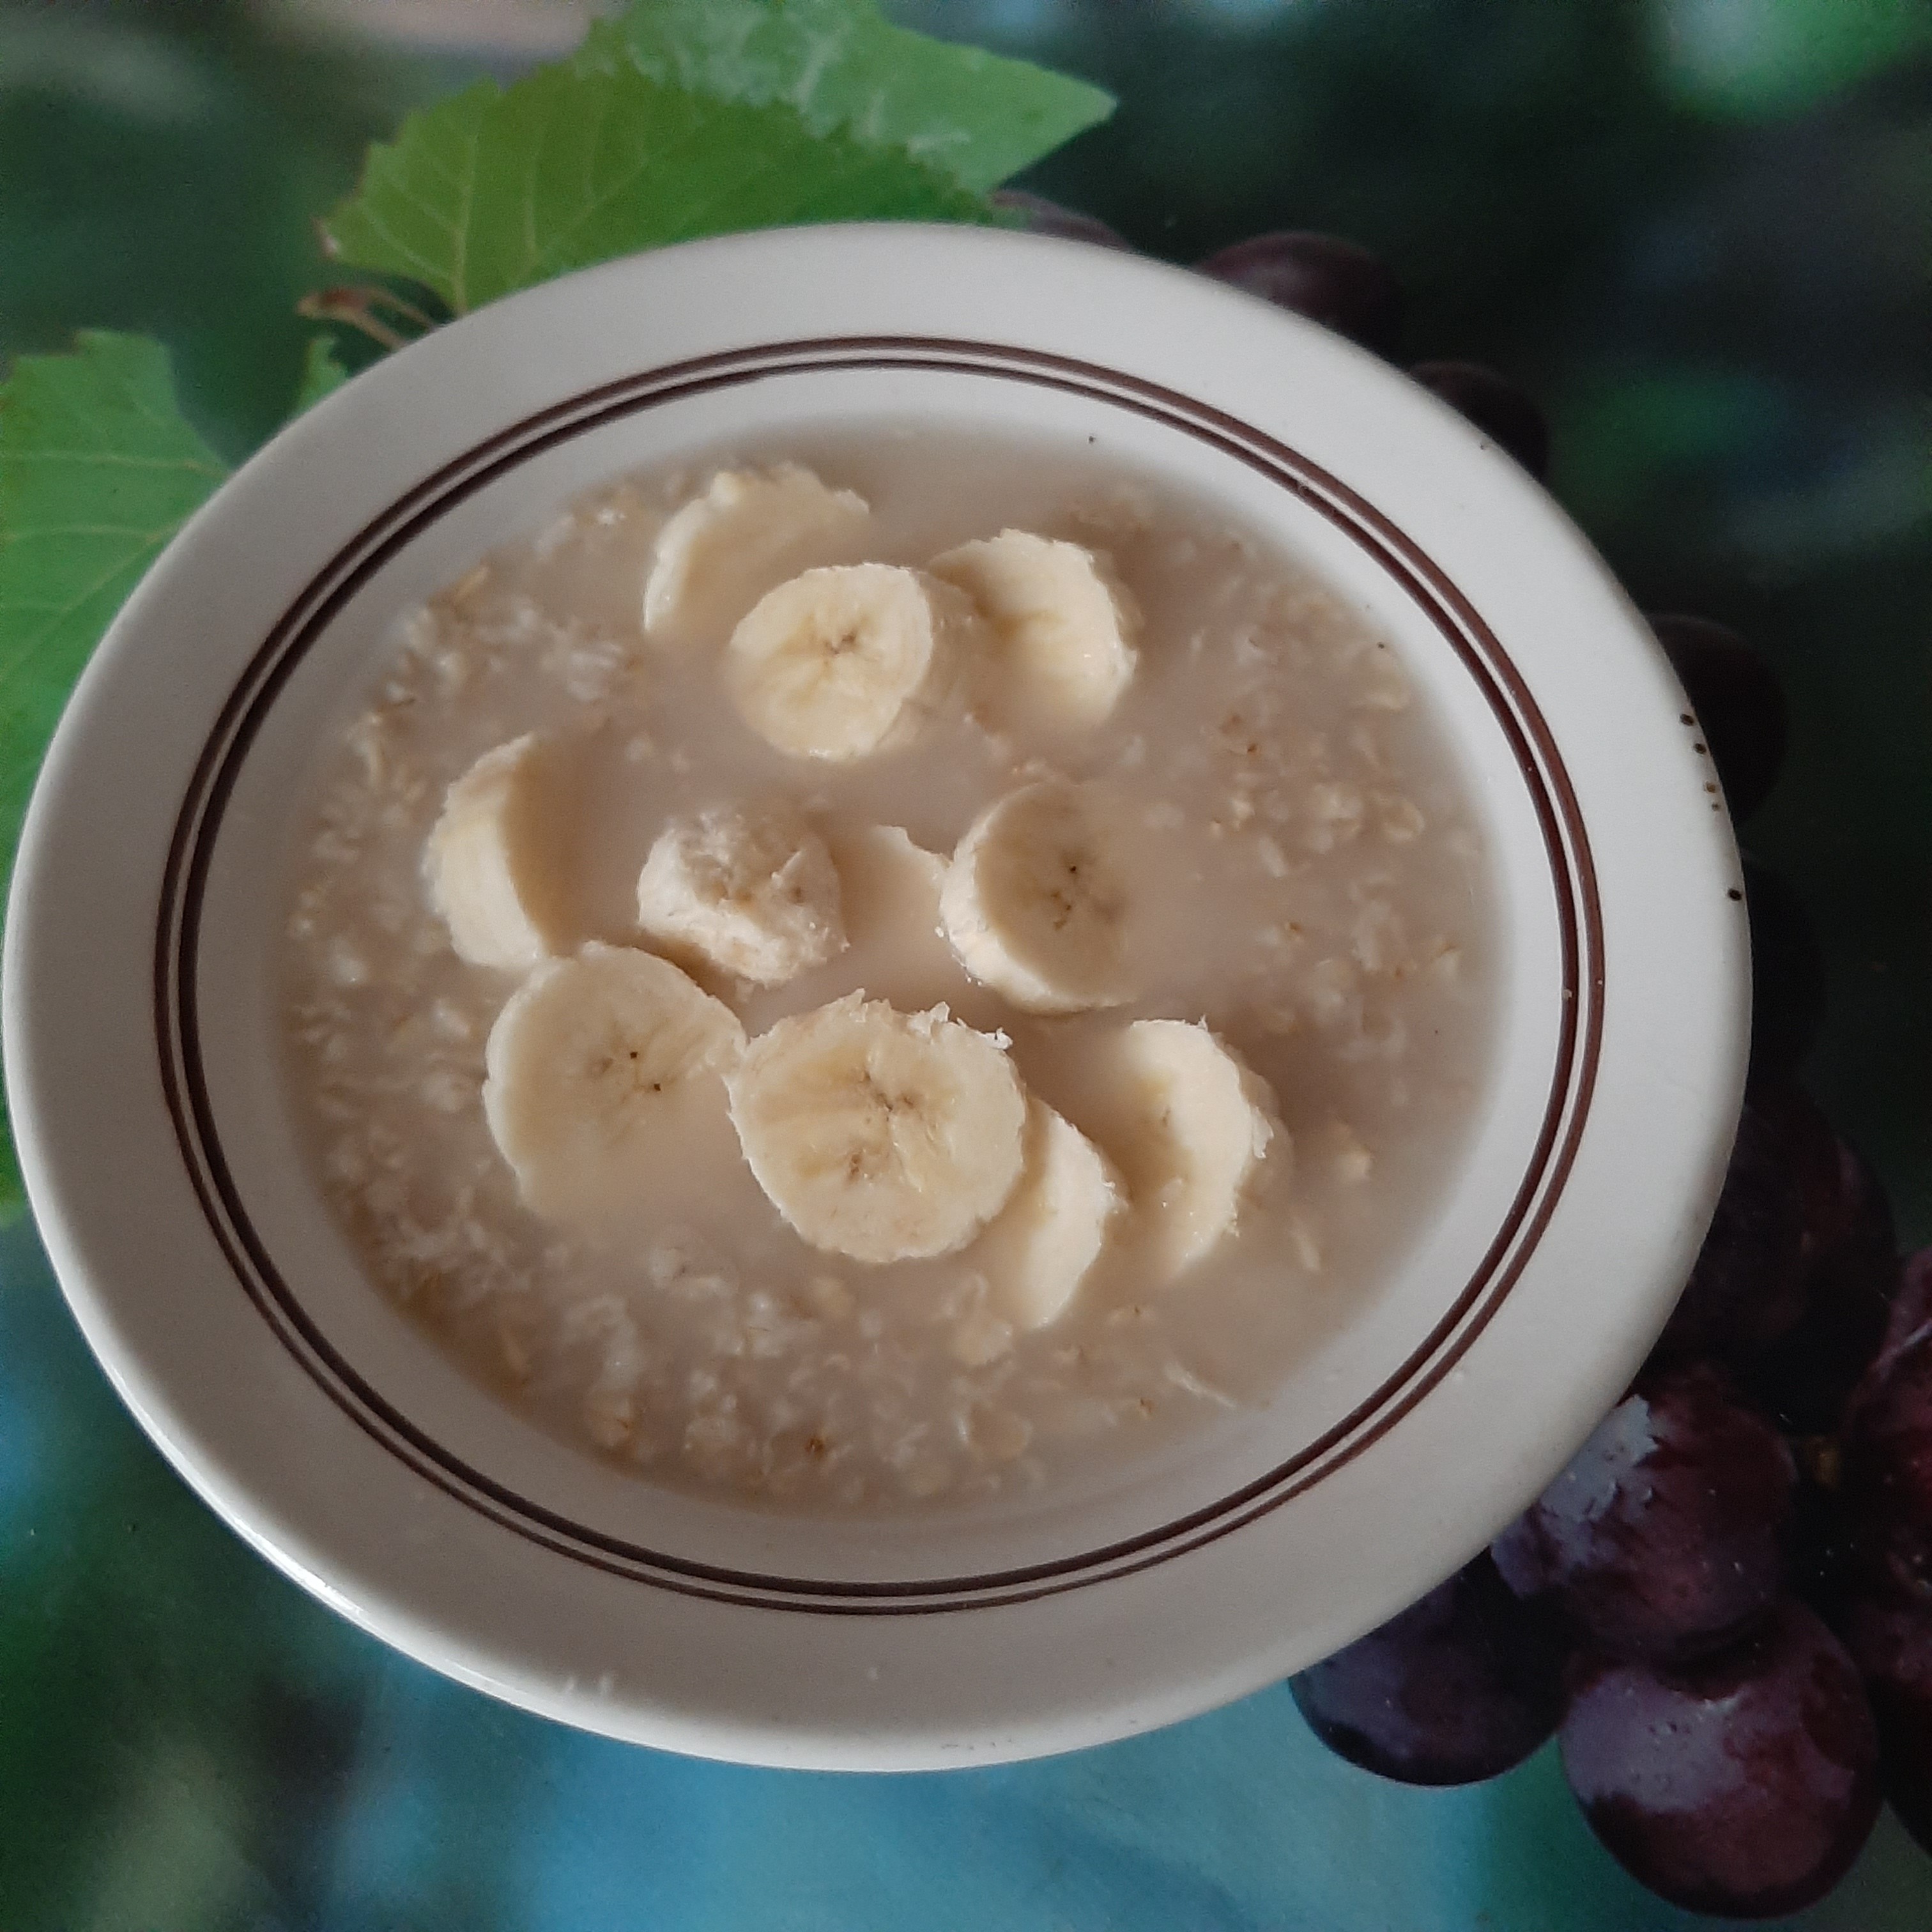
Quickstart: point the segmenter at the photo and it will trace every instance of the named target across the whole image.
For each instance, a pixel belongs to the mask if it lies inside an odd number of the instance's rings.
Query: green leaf
[[[178,410],[166,352],[147,338],[88,332],[70,355],[20,358],[0,396],[0,844],[10,872],[11,854],[38,764],[74,680],[122,603],[177,530],[225,477],[226,468]]]
[[[989,210],[944,175],[901,152],[869,146],[843,134],[815,134],[794,108],[776,102],[754,106],[689,94],[626,64],[602,73],[543,68],[505,91],[487,82],[408,118],[394,142],[374,147],[359,190],[328,218],[324,230],[337,256],[362,269],[405,276],[427,285],[458,313],[578,267],[694,236],[811,221],[861,219],[989,220]]]
[[[338,358],[332,340],[326,334],[311,337],[305,355],[302,374],[292,414],[300,415],[347,380],[350,373]]]
[[[873,0],[638,0],[620,20],[594,26],[575,60],[582,70],[606,70],[626,57],[652,79],[696,93],[752,103],[780,100],[796,109],[814,132],[844,131],[871,145],[901,148],[978,192],[988,190],[1112,114],[1112,97],[1086,82],[981,50],[940,41],[889,24]]]
[[[87,332],[71,355],[20,358],[0,393],[0,862],[8,876],[35,773],[71,688],[96,643],[155,556],[226,474],[225,466],[178,411],[166,351],[143,337]],[[0,1220],[16,1210],[21,1196],[9,1132],[0,1137]]]

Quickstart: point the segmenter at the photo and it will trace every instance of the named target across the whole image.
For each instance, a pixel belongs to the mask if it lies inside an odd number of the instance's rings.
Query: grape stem
[[[389,351],[404,346],[416,334],[426,332],[435,326],[433,319],[419,308],[386,289],[371,285],[340,285],[308,292],[298,300],[296,312],[306,319],[340,324],[356,328]],[[416,326],[406,334],[398,329],[376,311],[384,310]]]

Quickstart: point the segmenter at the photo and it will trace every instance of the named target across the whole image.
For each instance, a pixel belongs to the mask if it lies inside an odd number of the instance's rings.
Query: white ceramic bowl
[[[47,760],[22,844],[6,937],[4,1041],[15,1132],[44,1239],[85,1334],[139,1420],[212,1505],[296,1580],[382,1639],[472,1684],[575,1724],[678,1750],[786,1765],[885,1768],[983,1762],[1064,1750],[1180,1718],[1288,1674],[1376,1624],[1462,1562],[1540,1486],[1622,1388],[1669,1310],[1714,1202],[1743,1080],[1748,953],[1736,850],[1682,691],[1616,583],[1546,495],[1452,412],[1343,340],[1220,286],[1126,254],[1001,232],[846,227],[764,234],[681,247],[556,281],[448,327],[374,370],[282,433],[197,515],[132,598],[82,680]],[[1383,625],[1453,735],[1502,884],[1504,1025],[1447,1202],[1392,1281],[1296,1371],[1263,1416],[1105,1490],[958,1518],[868,1525],[781,1519],[662,1492],[561,1447],[467,1382],[366,1282],[301,1160],[280,1079],[269,980],[302,776],[400,610],[593,480],[732,438],[775,448],[789,430],[908,418],[1078,439],[1215,496],[1315,563]]]

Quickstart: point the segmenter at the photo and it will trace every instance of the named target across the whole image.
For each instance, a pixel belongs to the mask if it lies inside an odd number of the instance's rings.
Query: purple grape
[[[1910,1600],[1932,1594],[1932,1322],[1922,1324],[1883,1350],[1852,1396],[1846,1424],[1844,1496],[1854,1568],[1874,1586]],[[1922,1276],[1922,1256],[1913,1258],[1914,1294]]]
[[[1786,882],[1760,863],[1747,856],[1742,866],[1752,952],[1753,1009],[1750,1030],[1750,1071],[1754,1081],[1774,1080],[1793,1073],[1816,1043],[1824,1021],[1827,996],[1826,969],[1822,951],[1802,903]]]
[[[1922,1250],[1906,1262],[1885,1345],[1852,1397],[1846,1423],[1840,1532],[1847,1546],[1841,1571],[1851,1580],[1839,1623],[1853,1657],[1865,1675],[1884,1740],[1887,1792],[1903,1823],[1922,1845],[1932,1851],[1932,1250]]]
[[[1306,231],[1272,231],[1247,238],[1204,258],[1195,265],[1197,269],[1330,328],[1379,354],[1390,354],[1400,334],[1404,305],[1402,291],[1392,272],[1372,254],[1354,243],[1325,234]]]
[[[1787,707],[1781,686],[1768,663],[1730,628],[1705,619],[1672,613],[1648,618],[1690,700],[1735,822],[1743,822],[1773,788],[1785,756],[1788,734]]]
[[[1742,1918],[1768,1918],[1796,1911],[1822,1897],[1849,1868],[1870,1831],[1880,1802],[1878,1738],[1871,1710],[1852,1660],[1818,1617],[1787,1602],[1753,1636],[1716,1656],[1674,1669],[1599,1658],[1579,1660],[1560,1739],[1564,1772],[1594,1832],[1635,1879],[1666,1900],[1691,1910]]]
[[[1484,364],[1456,361],[1436,361],[1417,363],[1408,370],[1411,376],[1454,408],[1488,439],[1539,482],[1546,476],[1550,451],[1549,430],[1542,410],[1526,392],[1497,371]]]
[[[1807,1196],[1805,1258],[1808,1268],[1888,1264],[1895,1289],[1899,1260],[1891,1206],[1875,1172],[1858,1153],[1831,1129],[1821,1112],[1799,1090],[1792,1088],[1788,1102],[1794,1114],[1808,1114],[1803,1184]]]
[[[1826,1434],[1838,1428],[1852,1390],[1876,1354],[1884,1339],[1898,1267],[1890,1207],[1876,1175],[1857,1152],[1838,1138],[1809,1100],[1793,1088],[1782,1097],[1793,1188],[1802,1210],[1801,1304],[1796,1318],[1766,1342],[1736,1351],[1732,1362],[1742,1386],[1790,1434]]]
[[[1889,1310],[1886,1334],[1878,1358],[1881,1370],[1932,1322],[1932,1247],[1908,1256],[1900,1265],[1897,1288]]]
[[[1664,1660],[1685,1658],[1719,1648],[1768,1611],[1784,1587],[1784,1533],[1796,1478],[1790,1453],[1780,1435],[1739,1402],[1714,1369],[1696,1364],[1647,1378],[1610,1414],[1545,1493],[1498,1538],[1492,1550],[1500,1574],[1524,1598],[1548,1593],[1592,1642],[1614,1654]]]
[[[1886,1795],[1904,1826],[1923,1848],[1932,1852],[1932,1591],[1916,1602],[1865,1598],[1853,1601],[1841,1624],[1847,1648],[1864,1677],[1880,1732]]]
[[[1656,1346],[1654,1360],[1666,1360],[1703,1354],[1735,1342],[1762,1345],[1789,1329],[1802,1314],[1803,1217],[1801,1199],[1792,1182],[1792,1130],[1790,1117],[1775,1097],[1754,1094],[1746,1096],[1720,1196],[1691,1274]]]
[[[1414,1784],[1453,1786],[1496,1776],[1528,1756],[1553,1732],[1561,1714],[1564,1647],[1556,1622],[1538,1606],[1520,1603],[1503,1585],[1486,1557],[1481,1557],[1381,1628],[1292,1680],[1292,1692],[1304,1716],[1324,1744],[1352,1762],[1390,1779]]]
[[[1003,188],[994,190],[988,198],[994,206],[1022,215],[1027,231],[1091,243],[1121,250],[1131,250],[1131,244],[1112,226],[1095,218],[1021,189]]]
[[[1847,1197],[1841,1142],[1821,1109],[1804,1088],[1793,1082],[1764,1083],[1753,1090],[1754,1103],[1774,1118],[1783,1131],[1792,1184],[1801,1201],[1802,1256],[1808,1270],[1848,1238],[1857,1216],[1857,1204]]]

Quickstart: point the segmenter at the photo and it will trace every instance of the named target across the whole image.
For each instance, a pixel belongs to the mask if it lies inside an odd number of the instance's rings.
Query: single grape
[[[1926,1324],[1882,1352],[1853,1394],[1846,1418],[1843,1493],[1852,1566],[1872,1586],[1910,1598],[1932,1591],[1932,1324]]]
[[[1822,1027],[1828,994],[1824,956],[1803,904],[1784,879],[1748,856],[1742,864],[1752,953],[1753,1010],[1750,1031],[1750,1066],[1753,1079],[1763,1082],[1792,1074],[1810,1052]]]
[[[1932,1322],[1932,1247],[1906,1258],[1900,1265],[1898,1285],[1888,1312],[1887,1331],[1879,1359],[1881,1366],[1898,1353]]]
[[[1498,1538],[1492,1550],[1499,1573],[1520,1596],[1549,1594],[1594,1644],[1618,1655],[1668,1660],[1689,1657],[1719,1648],[1770,1608],[1784,1587],[1784,1534],[1796,1478],[1791,1456],[1781,1436],[1740,1402],[1715,1370],[1700,1363],[1649,1377],[1613,1409],[1543,1496]]]
[[[1417,363],[1408,371],[1412,377],[1453,406],[1476,428],[1539,482],[1546,476],[1550,450],[1549,430],[1542,410],[1525,392],[1496,370],[1483,364],[1456,361],[1436,361]]]
[[[1381,260],[1357,244],[1334,236],[1308,231],[1272,231],[1247,238],[1204,258],[1195,265],[1198,270],[1325,326],[1382,355],[1391,353],[1400,333],[1405,303],[1400,284]]]
[[[1636,1879],[1665,1899],[1691,1910],[1740,1918],[1768,1918],[1796,1911],[1822,1897],[1850,1868],[1872,1828],[1880,1802],[1878,1738],[1871,1711],[1852,1660],[1820,1620],[1803,1606],[1787,1602],[1751,1636],[1720,1654],[1685,1666],[1664,1667],[1597,1657],[1578,1660],[1560,1739],[1564,1772],[1595,1835]]]
[[[1793,1081],[1762,1083],[1754,1089],[1754,1101],[1778,1121],[1784,1135],[1792,1184],[1801,1199],[1804,1261],[1808,1267],[1843,1243],[1852,1232],[1858,1204],[1847,1197],[1841,1154],[1843,1144],[1820,1108],[1802,1087]]]
[[[1932,1586],[1932,1249],[1924,1249],[1902,1262],[1884,1341],[1847,1405],[1839,1511],[1834,1540],[1840,1574],[1858,1587],[1912,1594]]]
[[[1422,1786],[1462,1784],[1493,1777],[1525,1759],[1553,1732],[1561,1714],[1564,1646],[1556,1621],[1539,1606],[1519,1603],[1482,1556],[1381,1628],[1291,1680],[1297,1705],[1318,1737],[1342,1757],[1386,1778]]]
[[[1913,1601],[1869,1597],[1853,1600],[1840,1622],[1847,1649],[1864,1677],[1880,1735],[1886,1792],[1902,1824],[1922,1847],[1932,1852],[1932,1590]]]
[[[1808,1124],[1800,1130],[1807,1143],[1800,1180],[1807,1193],[1805,1249],[1808,1265],[1833,1265],[1846,1258],[1888,1258],[1895,1275],[1898,1259],[1891,1205],[1874,1171],[1861,1154],[1832,1130],[1815,1104],[1796,1088],[1789,1090],[1784,1102],[1794,1114],[1808,1116]]]
[[[1702,1354],[1737,1342],[1762,1344],[1788,1329],[1802,1314],[1803,1216],[1801,1199],[1792,1180],[1791,1121],[1774,1100],[1750,1094],[1744,1100],[1722,1190],[1692,1272],[1656,1346],[1654,1360],[1662,1361]]]
[[[1899,1267],[1889,1203],[1874,1172],[1858,1153],[1835,1136],[1813,1103],[1794,1088],[1771,1102],[1783,1112],[1790,1170],[1802,1225],[1800,1306],[1795,1319],[1765,1342],[1735,1351],[1731,1364],[1742,1388],[1790,1434],[1811,1436],[1837,1429],[1852,1390],[1876,1354],[1884,1337]]]
[[[1787,706],[1782,687],[1768,662],[1729,627],[1705,619],[1676,614],[1652,615],[1648,620],[1682,683],[1702,730],[1734,821],[1741,823],[1754,811],[1772,789],[1784,759],[1788,738]]]
[[[1084,242],[1121,250],[1130,250],[1131,245],[1113,227],[1095,218],[1023,190],[1005,188],[994,190],[988,198],[994,206],[1022,215],[1027,231]]]

